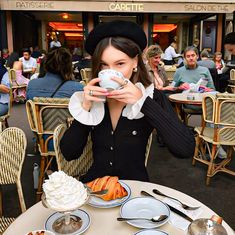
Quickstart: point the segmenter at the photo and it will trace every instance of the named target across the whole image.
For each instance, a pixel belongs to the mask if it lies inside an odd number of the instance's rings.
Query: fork
[[[187,205],[188,204],[183,203],[178,199],[167,195],[163,193],[156,189],[153,189],[153,193],[157,194],[158,195],[159,195],[175,200],[180,203],[185,210],[195,210],[199,208],[201,207],[199,206],[195,207]]]

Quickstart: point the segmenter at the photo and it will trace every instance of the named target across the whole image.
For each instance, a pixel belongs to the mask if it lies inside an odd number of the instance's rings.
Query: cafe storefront
[[[47,50],[50,41],[56,36],[62,41],[62,44],[70,48],[77,47],[83,48],[83,42],[90,30],[97,24],[115,19],[121,19],[134,21],[142,26],[148,38],[149,44],[158,44],[164,49],[173,41],[177,42],[179,52],[188,45],[192,44],[194,39],[199,39],[200,43],[200,49],[206,48],[213,53],[216,51],[223,51],[223,38],[229,31],[234,31],[235,23],[235,4],[234,0],[208,0],[206,4],[203,0],[193,0],[189,2],[182,0],[154,0],[142,1],[138,0],[112,1],[99,0],[101,1],[59,0],[50,1],[44,0],[39,1],[35,0],[26,1],[22,0],[1,0],[0,5],[1,10],[0,13],[1,26],[0,33],[0,49],[8,47],[10,51],[18,50],[23,47],[39,45],[40,48]]]

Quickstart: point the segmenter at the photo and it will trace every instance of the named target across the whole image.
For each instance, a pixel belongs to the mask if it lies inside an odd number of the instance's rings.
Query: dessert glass
[[[89,195],[88,194],[87,198],[84,203],[72,209],[68,210],[56,210],[56,211],[61,213],[63,214],[61,217],[54,221],[52,227],[55,232],[61,234],[69,234],[74,233],[80,229],[82,225],[83,222],[81,218],[71,213],[76,210],[82,206],[88,201],[89,197]],[[42,205],[43,203],[44,207],[49,208],[55,210],[55,209],[56,208],[52,208],[48,205],[45,194],[44,192],[42,195]]]

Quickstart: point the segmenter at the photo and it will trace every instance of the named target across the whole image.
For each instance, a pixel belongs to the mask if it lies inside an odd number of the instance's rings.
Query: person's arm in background
[[[37,63],[36,59],[33,58],[33,64],[32,69],[32,73],[35,73],[37,68]]]
[[[170,50],[172,58],[174,59],[175,58],[181,56],[181,54],[178,54],[176,53],[174,48],[172,47],[171,46],[171,50]]]
[[[7,71],[3,76],[0,86],[0,92],[6,94],[8,94],[10,91],[10,86],[9,75]]]
[[[2,84],[0,84],[0,91],[1,93],[5,93],[6,94],[10,92],[10,89],[6,86]]]

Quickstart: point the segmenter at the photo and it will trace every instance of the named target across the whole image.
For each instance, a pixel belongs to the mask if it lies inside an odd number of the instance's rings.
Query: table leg
[[[182,104],[178,103],[175,103],[175,111],[177,115],[181,121],[185,122],[184,114],[182,108]]]

